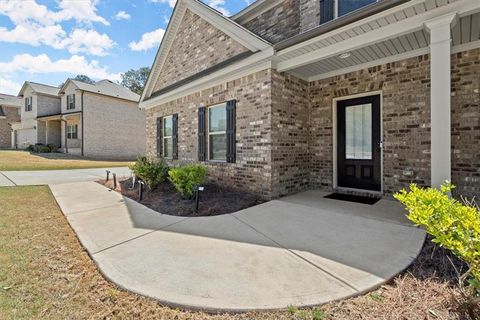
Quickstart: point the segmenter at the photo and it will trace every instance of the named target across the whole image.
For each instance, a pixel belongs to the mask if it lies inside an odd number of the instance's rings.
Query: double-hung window
[[[78,139],[78,125],[74,124],[76,125],[67,125],[67,139]]]
[[[173,157],[173,116],[168,116],[163,118],[162,134],[163,144],[163,157],[167,159],[172,159]]]
[[[320,24],[322,24],[342,16],[366,6],[373,3],[377,2],[379,0],[320,0]]]
[[[67,95],[67,110],[70,110],[75,109],[75,94],[69,94],[71,95]]]
[[[227,161],[227,139],[226,130],[227,120],[226,103],[216,105],[208,108],[208,138],[209,156],[209,160],[218,161]]]
[[[32,97],[26,97],[25,100],[25,111],[32,111]]]

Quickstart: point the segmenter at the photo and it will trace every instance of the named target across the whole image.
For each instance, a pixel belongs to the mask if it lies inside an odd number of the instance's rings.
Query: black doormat
[[[381,199],[379,198],[370,197],[362,196],[345,194],[337,193],[333,193],[323,197],[325,198],[338,200],[345,201],[360,203],[365,204],[372,205],[379,201]]]

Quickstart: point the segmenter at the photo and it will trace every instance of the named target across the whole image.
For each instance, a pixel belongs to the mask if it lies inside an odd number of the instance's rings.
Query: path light
[[[110,171],[108,170],[106,170],[106,182],[110,181],[109,180]]]
[[[205,188],[203,186],[199,186],[196,191],[195,193],[196,195],[196,207],[195,212],[198,213],[199,206],[200,194],[201,191],[204,191]]]
[[[117,186],[117,184],[116,173],[112,173],[114,185],[113,189],[116,190]]]
[[[137,182],[139,183],[139,201],[140,203],[143,199],[143,191],[145,183],[142,181]]]

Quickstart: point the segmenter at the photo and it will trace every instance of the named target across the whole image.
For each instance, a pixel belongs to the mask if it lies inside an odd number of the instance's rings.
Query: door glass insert
[[[362,104],[364,105],[348,106],[345,111],[346,139],[346,159],[372,160],[372,104]]]

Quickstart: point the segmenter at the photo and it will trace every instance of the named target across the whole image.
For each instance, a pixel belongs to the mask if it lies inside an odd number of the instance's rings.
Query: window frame
[[[70,94],[65,98],[67,98],[66,109],[67,110],[75,110],[76,106],[75,105],[75,94]],[[72,104],[72,107],[69,106]]]
[[[78,140],[78,124],[74,124],[68,125],[67,123],[67,139],[70,140]],[[74,128],[76,130],[70,130],[70,128]],[[75,134],[75,137],[73,137],[73,134]]]
[[[227,124],[225,124],[225,130],[223,131],[219,131],[211,132],[210,127],[210,111],[211,109],[223,107],[223,108],[225,112],[225,118],[227,122],[227,101],[225,101],[225,102],[214,105],[207,107],[207,129],[207,158],[209,162],[214,162],[227,163],[227,155],[228,151],[226,147],[225,154],[225,158],[223,159],[212,159],[211,156],[212,156],[211,151],[211,141],[210,136],[215,135],[224,135],[226,143],[228,143],[227,140]]]
[[[173,160],[173,115],[169,115],[169,116],[162,117],[162,151],[161,153],[164,159]],[[166,146],[168,145],[164,142],[169,139],[170,139],[172,144],[172,153],[171,155],[167,157],[165,154]],[[165,133],[165,124],[167,119],[169,119],[171,122],[171,128],[172,130],[171,135],[167,136]]]
[[[329,21],[331,21],[332,21],[339,18],[340,17],[350,14],[350,13],[360,9],[360,8],[353,11],[351,11],[341,16],[339,16],[339,2],[343,0],[333,0],[334,3],[333,8],[333,19]],[[382,0],[374,0],[374,3],[377,3]],[[321,23],[319,24],[321,25],[327,23],[328,21],[327,22]],[[371,4],[367,4],[369,5],[373,4],[372,2]],[[320,15],[321,17],[321,14]]]
[[[29,112],[33,110],[33,98],[31,95],[30,97],[26,97],[27,102],[25,110],[25,112]]]

